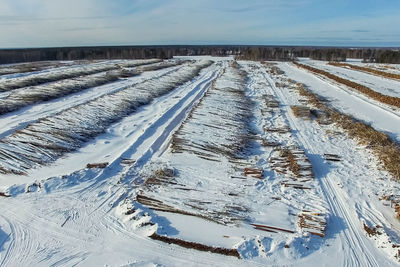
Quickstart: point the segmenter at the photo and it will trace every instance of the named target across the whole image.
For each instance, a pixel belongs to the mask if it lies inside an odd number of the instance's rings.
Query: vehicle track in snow
[[[96,210],[107,204],[112,204],[110,208],[115,207],[120,200],[132,190],[142,183],[137,180],[137,171],[157,153],[161,153],[169,145],[169,140],[174,132],[184,120],[188,113],[203,96],[210,86],[213,80],[216,79],[221,70],[216,69],[213,65],[211,69],[194,81],[182,88],[180,93],[174,91],[172,94],[181,96],[179,100],[163,112],[161,116],[157,117],[145,126],[141,134],[133,139],[132,143],[99,175],[95,180],[107,180],[101,183],[95,182],[88,187],[81,190],[81,194],[85,195],[87,191],[91,191],[97,188],[101,188],[103,183],[108,183],[107,176],[111,175],[109,170],[120,170],[113,175],[118,181],[122,179],[123,183],[130,188],[121,195],[117,196],[123,190],[119,186],[118,191],[104,201]],[[135,164],[124,168],[121,163],[124,158],[131,158],[135,159]],[[168,95],[159,100],[161,102],[165,99],[170,99],[172,95]],[[134,182],[135,186],[131,187]]]
[[[116,182],[130,170],[132,166],[125,168],[121,165],[122,158],[129,155],[140,159],[133,169],[144,164],[156,153],[161,153],[175,129],[179,126],[193,107],[201,98],[221,71],[219,67],[211,66],[208,70],[192,81],[176,89],[167,95],[156,99],[149,106],[161,105],[159,109],[166,110],[150,122],[144,119],[145,128],[139,136],[132,138],[133,142],[105,169],[101,170],[92,180],[82,182],[85,184],[65,188],[59,187],[47,193],[41,191],[28,195],[39,194],[38,198],[46,198],[52,203],[63,202],[63,211],[71,216],[61,228],[63,222],[60,218],[60,207],[54,205],[37,212],[28,212],[29,208],[24,211],[22,217],[18,213],[10,211],[2,215],[9,218],[8,222],[13,230],[10,236],[11,241],[7,243],[7,252],[2,260],[5,267],[9,263],[24,262],[28,264],[33,262],[38,261],[37,248],[44,245],[29,243],[39,239],[34,234],[43,230],[38,227],[47,223],[46,235],[60,246],[77,247],[66,255],[60,255],[44,261],[61,264],[70,264],[84,260],[87,256],[79,254],[79,249],[84,250],[91,246],[91,239],[95,240],[104,227],[109,231],[121,234],[127,233],[114,216],[110,213],[118,202],[122,200],[121,196],[126,191],[125,187],[131,184],[132,180],[126,178],[124,183],[118,186]],[[21,218],[29,216],[29,224],[23,223]],[[157,244],[154,240],[147,241],[153,244]],[[45,218],[53,213],[52,218]],[[75,227],[81,228],[77,233]],[[56,206],[59,210],[51,210]],[[151,109],[146,112],[151,115]],[[173,97],[176,101],[170,102]],[[64,240],[66,233],[68,238]],[[37,204],[32,206],[37,208]],[[132,234],[137,239],[137,235]]]
[[[356,224],[357,219],[347,206],[346,202],[343,198],[339,188],[337,188],[329,175],[325,176],[322,170],[317,166],[320,164],[319,160],[312,155],[319,154],[313,148],[312,144],[308,143],[307,136],[303,134],[303,129],[296,124],[296,119],[288,112],[289,106],[287,98],[275,85],[273,80],[266,74],[264,74],[266,80],[274,91],[277,98],[285,105],[284,109],[286,109],[286,116],[291,127],[295,132],[300,142],[304,147],[307,155],[312,163],[314,172],[316,177],[319,181],[324,194],[328,203],[333,216],[330,217],[330,221],[328,221],[328,229],[330,224],[341,225],[343,229],[339,234],[343,239],[345,243],[343,245],[344,252],[347,253],[346,262],[342,262],[342,266],[381,266],[371,251],[376,251],[375,247],[369,241],[365,242],[365,236],[362,232],[362,226]]]
[[[312,83],[312,79],[316,79],[324,84],[329,85],[330,88],[334,88],[341,95],[346,98],[346,102],[342,102],[341,96],[331,94],[327,97],[335,99],[331,103],[335,108],[344,113],[347,113],[356,118],[371,124],[371,126],[380,131],[384,131],[395,140],[400,141],[400,131],[398,125],[400,125],[400,110],[394,110],[390,107],[379,102],[371,100],[366,96],[362,95],[332,81],[324,78],[305,70],[299,68],[289,63],[284,63],[281,69],[286,72],[290,71],[287,76],[291,77],[293,72],[304,74],[313,78],[306,80],[303,78],[299,80],[297,74],[294,79],[307,85],[307,86]],[[312,88],[309,89],[315,93],[325,98],[327,94],[316,91]],[[361,111],[356,110],[360,107]]]
[[[355,97],[363,101],[364,102],[369,104],[390,114],[395,116],[396,118],[400,119],[400,110],[397,109],[388,105],[377,101],[372,99],[365,95],[356,91],[355,90],[328,78],[322,75],[318,74],[316,74],[307,70],[303,70],[297,67],[300,70],[310,74],[314,76],[324,83],[332,86],[339,90],[346,92],[349,96]]]

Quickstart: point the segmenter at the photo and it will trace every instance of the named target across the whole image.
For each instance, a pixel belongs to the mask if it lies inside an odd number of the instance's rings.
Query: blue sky
[[[70,46],[95,45],[132,45],[155,44],[244,44],[267,45],[325,45],[354,46],[400,46],[400,0],[240,0],[84,0],[0,0],[0,48],[23,47]]]

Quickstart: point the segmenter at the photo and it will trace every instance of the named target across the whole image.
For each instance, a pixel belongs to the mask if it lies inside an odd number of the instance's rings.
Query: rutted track
[[[70,264],[87,259],[88,255],[77,252],[102,245],[95,240],[103,241],[110,235],[125,235],[125,240],[138,239],[148,244],[144,246],[158,244],[154,241],[144,239],[127,231],[117,223],[110,213],[113,204],[120,199],[120,195],[125,189],[123,184],[116,186],[118,180],[129,170],[138,166],[125,168],[121,167],[121,159],[127,156],[142,158],[139,162],[143,163],[154,153],[161,153],[164,144],[166,144],[174,131],[184,119],[196,102],[200,100],[220,71],[219,67],[211,66],[207,71],[190,83],[182,86],[164,97],[157,99],[152,105],[163,105],[164,100],[170,99],[174,96],[181,96],[159,117],[154,119],[138,137],[133,138],[134,142],[130,144],[126,150],[121,152],[120,156],[105,169],[100,171],[96,177],[81,186],[66,188],[61,187],[47,194],[40,195],[45,192],[38,192],[38,197],[48,199],[52,204],[57,201],[65,203],[62,212],[57,205],[46,207],[40,207],[39,211],[26,213],[30,210],[29,206],[38,208],[37,204],[32,204],[27,200],[27,207],[23,212],[15,213],[10,211],[3,215],[10,219],[9,223],[20,229],[17,234],[14,229],[11,235],[12,240],[7,242],[8,252],[2,260],[4,265],[18,263],[31,264],[38,263],[43,252],[52,252],[45,250],[37,254],[37,249],[44,245],[38,243],[32,244],[36,234],[40,232],[44,233],[52,240],[51,244],[56,247],[70,249],[74,247],[68,254],[55,254],[44,260],[45,264],[49,263]],[[57,213],[63,212],[79,208],[79,216],[74,216],[62,227],[55,225],[56,220],[60,226],[63,221],[59,219]],[[19,213],[29,217],[30,225],[24,224],[19,218]],[[53,221],[47,229],[43,232],[40,226],[49,220]],[[77,232],[68,226],[79,225],[82,229]],[[33,240],[21,239],[24,233]],[[45,218],[53,213],[57,216],[50,218]],[[70,178],[60,179],[61,184]],[[98,236],[101,230],[105,236]],[[70,238],[63,238],[66,232]],[[28,248],[22,248],[27,244],[31,244]],[[124,180],[129,184],[133,181]],[[142,109],[141,113],[147,113]],[[17,198],[12,201],[19,201]],[[115,172],[111,169],[120,171]]]
[[[195,105],[204,95],[211,85],[212,81],[216,79],[221,71],[214,66],[197,79],[188,85],[183,86],[180,93],[176,92],[175,95],[181,95],[180,99],[166,110],[160,117],[157,117],[142,130],[140,135],[136,136],[126,150],[121,151],[121,154],[103,171],[95,178],[96,181],[84,189],[79,191],[82,196],[87,196],[88,192],[92,192],[103,187],[105,183],[109,183],[110,172],[115,174],[113,175],[115,182],[122,182],[126,185],[124,190],[120,187],[97,207],[94,211],[99,209],[107,204],[114,207],[126,196],[133,190],[135,190],[142,182],[137,174],[138,170],[156,154],[160,154],[169,145],[169,141],[172,135],[183,121]],[[123,167],[121,161],[127,158],[134,158],[136,163],[130,166]],[[95,194],[94,199],[98,197]]]
[[[343,113],[347,113],[356,118],[369,123],[376,129],[387,133],[395,140],[400,141],[400,128],[397,126],[400,125],[400,114],[392,110],[388,107],[382,104],[367,98],[350,90],[326,80],[307,71],[299,69],[291,64],[283,63],[278,66],[289,76],[296,80],[309,86],[311,90],[324,97],[335,100],[331,101],[333,106]],[[321,82],[327,85],[327,87],[321,87]],[[309,77],[306,78],[301,74],[305,74]]]
[[[341,263],[345,266],[379,266],[379,262],[375,259],[374,254],[370,251],[377,251],[369,241],[365,242],[366,238],[361,232],[361,226],[355,224],[355,220],[357,220],[347,206],[345,200],[341,198],[341,193],[334,184],[331,177],[324,175],[323,171],[318,168],[318,163],[312,155],[319,154],[313,148],[313,147],[308,141],[306,135],[303,134],[303,129],[297,125],[296,120],[289,114],[287,118],[292,128],[296,130],[298,139],[302,143],[311,162],[316,176],[320,182],[322,190],[324,193],[330,209],[333,214],[331,223],[336,224],[343,225],[345,229],[340,233],[347,242],[342,247],[347,254],[344,258],[348,261]],[[277,96],[286,106],[287,109],[289,105],[287,98],[275,85],[272,79],[268,75],[264,75],[266,79],[275,92]],[[341,222],[341,217],[345,222]]]
[[[317,124],[317,115],[306,118],[295,117],[290,107],[309,104],[298,93],[296,82],[278,74],[267,75],[265,71],[275,63],[233,62],[221,60],[213,65],[202,65],[195,76],[188,75],[190,69],[199,63],[174,67],[154,73],[143,79],[133,78],[88,91],[79,104],[73,103],[77,96],[69,96],[26,108],[31,114],[16,112],[13,116],[21,116],[7,131],[3,131],[3,141],[13,136],[17,148],[23,147],[35,138],[43,156],[51,156],[52,144],[78,142],[73,153],[66,153],[45,165],[39,163],[27,171],[27,176],[0,175],[0,180],[11,179],[8,185],[0,184],[0,264],[0,266],[65,266],[82,265],[89,266],[108,265],[115,266],[156,264],[169,266],[190,265],[263,266],[267,264],[309,266],[315,264],[353,266],[392,266],[393,254],[385,254],[363,230],[363,220],[379,226],[384,220],[378,201],[370,201],[372,181],[382,173],[364,151],[351,140],[347,140],[340,130],[327,134],[335,125]],[[237,250],[242,259],[202,252],[156,241],[149,238],[155,230],[159,234],[200,244]],[[140,196],[145,196],[190,214],[215,214],[234,218],[238,225],[218,224],[200,217],[154,210],[140,201]],[[131,101],[139,94],[147,95],[149,88],[154,92],[146,101],[140,100],[133,112],[117,113],[118,119],[109,118],[112,123],[96,124],[98,117],[114,114],[113,108],[119,108],[121,99]],[[300,220],[302,212],[325,218],[324,236],[313,235],[302,228]],[[282,151],[291,150],[296,156],[301,175],[296,175],[289,165],[275,164]],[[241,77],[240,87],[234,91],[235,77],[228,69],[238,65],[248,74]],[[80,143],[72,138],[80,138],[74,131],[84,125],[89,133],[93,130],[94,134]],[[326,152],[338,154],[342,162],[326,162],[322,155]],[[293,188],[287,185],[287,179],[307,185],[307,188]],[[279,232],[253,228],[251,222],[271,228],[285,230]],[[105,168],[86,168],[87,163],[108,162]],[[261,170],[261,177],[246,175],[246,169]],[[338,186],[338,181],[349,181],[368,177],[368,184],[363,180]],[[23,136],[27,124],[33,124],[31,135]],[[47,124],[46,115],[50,120],[60,115],[60,120]],[[62,131],[70,131],[71,136],[59,137]],[[174,75],[186,78],[177,83]],[[300,155],[311,161],[305,165]],[[52,127],[38,129],[41,124]],[[173,171],[171,177],[164,171]],[[383,180],[376,184],[387,185]],[[9,120],[12,116],[0,116]],[[279,167],[287,169],[279,173]],[[97,126],[104,128],[97,132]],[[62,124],[64,129],[56,128]]]

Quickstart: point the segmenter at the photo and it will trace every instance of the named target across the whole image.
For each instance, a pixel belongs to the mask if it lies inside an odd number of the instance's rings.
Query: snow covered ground
[[[122,79],[36,104],[0,116],[0,266],[130,266],[252,266],[281,265],[310,266],[393,266],[399,264],[400,224],[390,203],[383,196],[400,195],[400,185],[385,171],[371,152],[350,138],[335,124],[320,124],[312,117],[295,116],[292,107],[306,105],[296,89],[296,82],[304,83],[312,91],[327,98],[329,105],[362,120],[400,141],[400,120],[398,111],[371,101],[349,90],[288,63],[234,62],[232,58],[207,57],[176,57],[180,64],[143,72],[136,76]],[[7,172],[7,166],[16,166],[26,175],[18,175]],[[57,154],[55,148],[72,142],[71,148]],[[122,105],[129,107],[134,104],[135,108],[127,112],[117,109]],[[106,163],[100,168],[87,168],[87,164]],[[67,140],[74,136],[80,140],[75,143]],[[6,155],[23,155],[25,159],[11,157]],[[9,148],[9,143],[18,144],[14,149]],[[120,66],[131,62],[119,61]],[[369,77],[369,82],[380,82]],[[277,67],[285,73],[275,72]]]
[[[291,78],[298,82],[305,83],[313,91],[319,95],[328,99],[334,107],[340,111],[351,115],[371,125],[375,128],[388,134],[398,141],[400,141],[400,110],[392,107],[387,106],[351,90],[345,86],[338,84],[330,80],[320,76],[317,76],[305,70],[297,68],[293,63],[279,63],[278,66]],[[381,84],[379,81],[380,78],[376,78],[377,85]],[[400,91],[400,82],[396,82],[399,84],[396,90]],[[372,90],[377,87],[371,86]]]
[[[389,96],[400,97],[400,81],[392,79],[385,78],[368,73],[348,68],[346,68],[329,65],[328,62],[324,61],[313,60],[302,58],[300,62],[329,72],[340,77],[353,81],[370,88],[373,90]]]

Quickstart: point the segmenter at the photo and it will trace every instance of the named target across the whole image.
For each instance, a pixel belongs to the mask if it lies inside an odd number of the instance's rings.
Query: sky
[[[334,46],[400,46],[400,0],[188,0],[0,0],[0,48],[44,47],[110,45],[164,45],[183,44],[196,45],[200,44],[269,45],[311,45]]]

